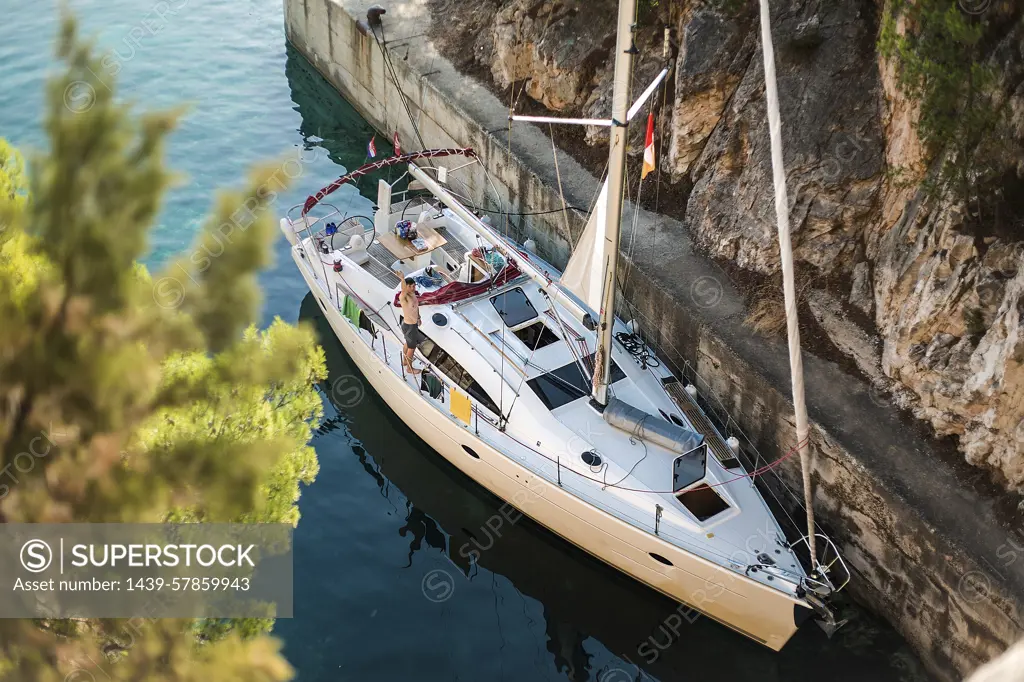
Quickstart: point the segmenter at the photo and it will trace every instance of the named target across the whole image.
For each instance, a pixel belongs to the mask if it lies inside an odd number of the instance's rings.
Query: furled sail
[[[608,181],[605,180],[593,211],[560,279],[561,286],[569,290],[595,312],[600,312],[602,299],[602,289],[606,257],[605,227],[607,207]]]

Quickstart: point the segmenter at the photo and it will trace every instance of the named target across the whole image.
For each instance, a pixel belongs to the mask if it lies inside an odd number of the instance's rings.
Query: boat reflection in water
[[[411,568],[417,551],[444,555],[451,564],[436,574],[438,590],[453,589],[452,601],[458,601],[466,581],[489,584],[502,575],[526,601],[535,600],[542,605],[547,640],[544,644],[557,671],[570,680],[608,682],[644,679],[675,680],[793,680],[827,675],[831,682],[844,679],[901,680],[919,678],[918,666],[894,632],[853,608],[843,613],[852,620],[830,640],[815,626],[801,629],[782,652],[773,652],[647,588],[555,536],[485,490],[424,444],[365,382],[331,330],[311,295],[305,296],[299,317],[314,324],[326,353],[330,377],[322,387],[331,404],[326,406],[322,434],[343,429],[356,442],[351,448],[400,518],[398,533],[408,545],[403,565]],[[596,665],[594,639],[612,655]],[[396,650],[407,650],[400,641],[394,643]],[[319,446],[321,461],[329,455]],[[318,523],[306,516],[303,523]]]

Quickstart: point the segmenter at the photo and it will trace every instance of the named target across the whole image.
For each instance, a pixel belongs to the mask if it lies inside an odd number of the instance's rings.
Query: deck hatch
[[[537,317],[537,311],[521,287],[517,287],[501,293],[491,298],[492,304],[506,325],[511,328],[522,324]]]
[[[708,444],[704,442],[692,450],[676,458],[673,463],[673,491],[677,493],[682,490],[691,486],[703,479],[706,474],[706,466],[708,451]]]
[[[549,410],[554,410],[561,406],[590,394],[591,388],[591,376],[585,376],[578,363],[572,362],[529,380],[528,384]],[[610,383],[613,384],[625,378],[625,374],[613,360],[611,364],[611,376]],[[590,354],[583,364],[587,367],[593,367],[594,354]]]
[[[533,323],[512,331],[515,335],[531,351],[539,349],[560,341],[560,339],[541,319]]]
[[[729,509],[728,503],[712,488],[702,485],[696,488],[680,493],[677,497],[681,504],[700,521],[705,521]]]

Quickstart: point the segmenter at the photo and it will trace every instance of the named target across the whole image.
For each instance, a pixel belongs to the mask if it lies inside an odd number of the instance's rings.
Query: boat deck
[[[371,256],[362,266],[362,268],[388,287],[393,288],[398,286],[400,279],[392,269],[387,264],[394,262],[395,258],[379,241],[375,241],[367,246],[366,252]]]
[[[704,435],[711,451],[724,468],[731,469],[740,467],[740,463],[735,454],[723,440],[718,431],[679,381],[672,381],[664,385],[666,391],[687,419],[695,428],[698,432]]]
[[[447,243],[442,246],[443,250],[458,263],[462,262],[467,251],[467,248],[456,239],[448,239]]]

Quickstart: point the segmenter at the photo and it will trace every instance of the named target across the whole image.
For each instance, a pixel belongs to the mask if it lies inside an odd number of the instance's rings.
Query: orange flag
[[[645,141],[645,145],[643,155],[643,163],[641,179],[645,178],[647,174],[656,169],[654,142],[654,125],[653,112],[649,112]]]

